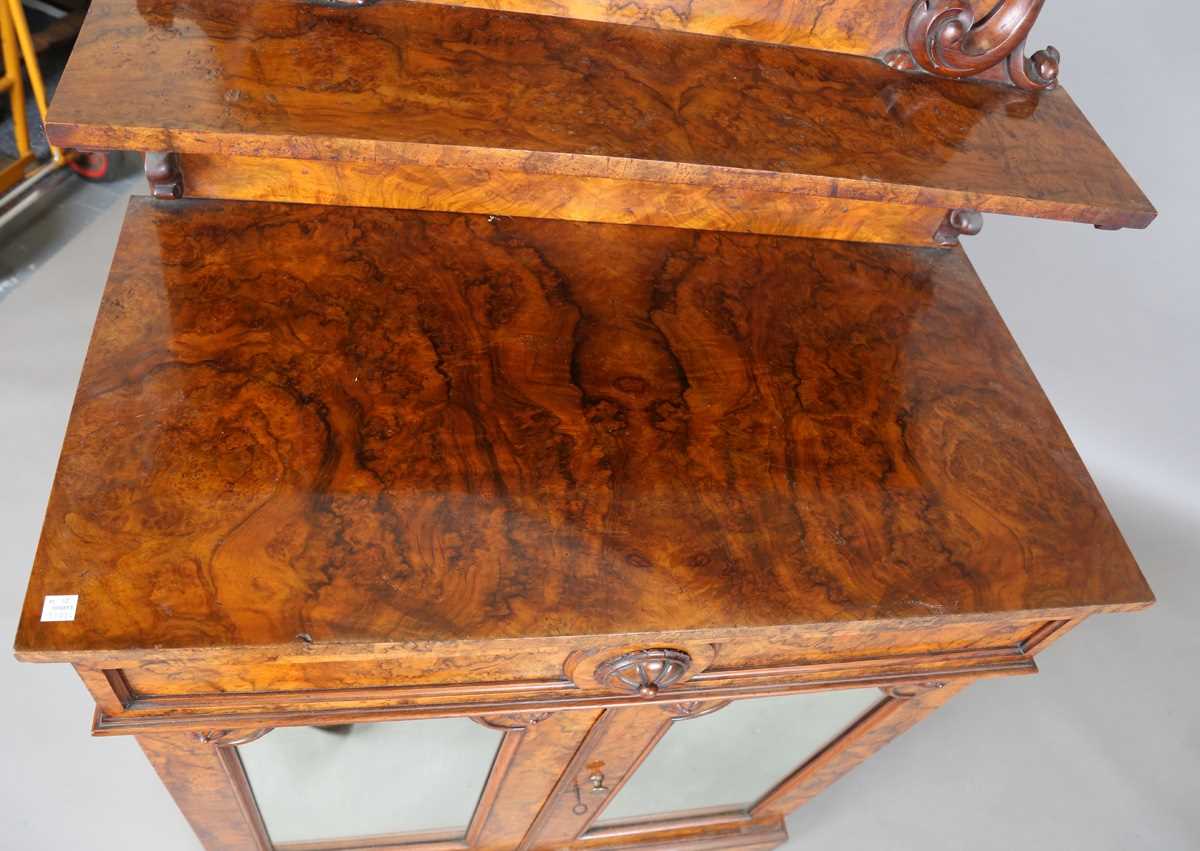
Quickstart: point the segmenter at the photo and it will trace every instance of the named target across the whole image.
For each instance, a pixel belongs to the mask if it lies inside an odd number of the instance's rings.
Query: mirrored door
[[[732,811],[748,807],[851,726],[882,699],[878,689],[868,688],[750,699],[698,707],[699,716],[680,715],[642,763],[605,806],[599,824],[606,825],[675,813],[690,813],[703,810]]]
[[[338,847],[336,840],[358,837],[395,837],[397,841],[414,841],[420,837],[463,838],[504,734],[462,717],[320,727],[282,727],[238,749],[249,783],[273,844],[329,842],[328,847]]]

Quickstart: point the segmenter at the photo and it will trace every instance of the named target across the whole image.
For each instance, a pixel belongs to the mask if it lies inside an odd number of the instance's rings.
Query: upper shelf
[[[76,396],[26,602],[16,649],[26,658],[175,649],[291,645],[300,633],[322,645],[700,631],[939,618],[977,621],[1033,612],[1052,618],[1142,606],[1154,599],[1061,424],[961,251],[501,217],[334,207],[141,198],[130,207]],[[75,621],[39,621],[46,594],[79,596]]]
[[[710,198],[734,191],[946,208],[960,208],[1142,228],[1155,216],[1154,209],[1064,91],[1031,93],[1000,85],[970,84],[898,72],[871,58],[602,23],[383,0],[363,7],[335,7],[280,0],[237,3],[203,0],[96,0],[50,110],[48,133],[57,145],[170,151],[438,169],[422,179],[452,181],[454,172],[525,181],[541,178],[602,179],[631,187],[666,184],[696,187]]]

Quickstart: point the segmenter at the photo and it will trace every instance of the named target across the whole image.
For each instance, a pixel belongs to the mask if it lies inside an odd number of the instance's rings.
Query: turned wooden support
[[[150,187],[151,195],[156,198],[166,200],[173,200],[181,198],[183,194],[183,179],[177,155],[172,152],[146,152],[144,160],[145,175]]]
[[[945,246],[952,246],[958,244],[959,236],[970,236],[977,235],[982,229],[982,216],[978,211],[967,209],[953,209],[948,212],[942,223],[935,232],[933,238],[935,243]]]

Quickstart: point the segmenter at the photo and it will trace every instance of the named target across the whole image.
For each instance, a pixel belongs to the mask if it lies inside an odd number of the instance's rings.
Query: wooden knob
[[[692,658],[682,651],[667,649],[652,649],[629,653],[603,663],[596,670],[596,679],[608,687],[618,691],[637,694],[645,698],[655,698],[662,690],[683,679],[692,666]]]

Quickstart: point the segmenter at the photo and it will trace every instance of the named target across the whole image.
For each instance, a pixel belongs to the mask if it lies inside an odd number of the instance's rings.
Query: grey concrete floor
[[[1015,848],[1185,851],[1200,846],[1200,628],[1200,339],[1200,281],[1193,263],[1200,181],[1193,153],[1200,148],[1200,71],[1193,42],[1198,13],[1185,4],[1146,0],[1132,16],[1125,1],[1097,0],[1089,4],[1048,4],[1037,32],[1053,33],[1066,57],[1065,70],[1071,93],[1154,201],[1162,217],[1146,232],[1100,233],[1085,227],[989,216],[983,234],[970,240],[968,252],[1078,446],[1160,601],[1145,613],[1094,618],[1040,657],[1041,675],[980,682],[794,815],[788,848],[1010,851]],[[0,234],[0,635],[12,636],[79,370],[130,185],[97,188],[71,184],[55,207],[16,233]],[[198,848],[195,839],[131,739],[88,737],[89,699],[72,672],[63,666],[19,665],[5,654],[0,659],[0,765],[0,848],[159,851]]]

